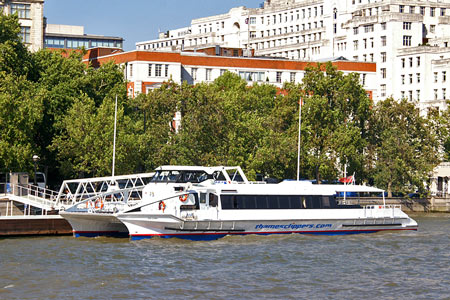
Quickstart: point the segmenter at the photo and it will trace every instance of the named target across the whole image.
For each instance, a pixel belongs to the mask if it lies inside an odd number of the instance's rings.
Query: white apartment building
[[[442,74],[446,66],[446,59],[450,57],[450,49],[447,41],[450,41],[450,0],[343,0],[339,1],[309,0],[266,0],[260,8],[237,7],[224,14],[191,20],[191,26],[161,33],[158,39],[136,43],[137,50],[153,51],[193,50],[218,45],[223,47],[253,49],[256,56],[284,57],[293,60],[309,60],[313,61],[342,56],[350,60],[377,63],[377,86],[373,96],[376,101],[391,96],[397,99],[404,97],[419,101],[422,108],[431,105],[443,109],[447,98],[448,82],[435,81],[433,77],[435,72]],[[401,67],[403,59],[409,63],[409,57],[415,57],[414,74]],[[413,74],[414,89],[409,82],[409,74]],[[420,79],[420,85],[416,84],[418,75]],[[417,57],[421,64],[417,67]]]
[[[21,34],[23,42],[26,44],[31,51],[37,51],[43,47],[44,35],[44,21],[43,12],[44,0],[0,0],[0,11],[8,15],[16,13],[18,14],[19,20],[21,27]]]

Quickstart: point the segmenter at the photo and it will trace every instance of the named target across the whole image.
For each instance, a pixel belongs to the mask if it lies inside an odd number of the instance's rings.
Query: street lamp
[[[37,155],[33,155],[32,159],[34,163],[34,185],[37,185],[36,170],[37,172],[37,163],[40,159],[41,158]]]

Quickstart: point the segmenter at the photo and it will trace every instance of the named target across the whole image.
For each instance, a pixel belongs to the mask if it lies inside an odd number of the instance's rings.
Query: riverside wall
[[[387,205],[401,205],[403,211],[408,212],[450,212],[450,198],[433,197],[427,198],[401,198],[396,197],[392,198],[386,198],[385,200]],[[374,205],[383,205],[383,199],[379,197],[372,197],[356,198],[351,197],[346,199],[347,204]]]

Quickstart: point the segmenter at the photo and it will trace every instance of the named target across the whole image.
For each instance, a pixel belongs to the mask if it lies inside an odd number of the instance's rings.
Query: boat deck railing
[[[363,206],[364,212],[364,217],[369,218],[393,218],[397,216],[399,211],[400,213],[401,211],[401,205],[365,205],[367,206]]]
[[[106,213],[114,213],[122,210],[126,207],[132,207],[138,204],[142,199],[142,191],[145,186],[138,186],[140,187],[135,187],[116,190],[111,191],[93,195],[90,196],[68,208],[67,211],[74,212]]]

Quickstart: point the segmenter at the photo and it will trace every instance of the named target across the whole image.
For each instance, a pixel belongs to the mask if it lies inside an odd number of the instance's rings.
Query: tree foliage
[[[373,124],[373,133],[375,141],[376,155],[374,163],[375,166],[373,174],[375,183],[379,186],[387,189],[390,197],[392,191],[405,192],[413,192],[417,190],[423,193],[425,192],[424,182],[428,179],[433,169],[440,161],[438,156],[439,146],[437,136],[429,129],[431,121],[419,115],[419,111],[414,104],[404,99],[398,102],[391,98],[386,100],[379,102],[375,108]]]

